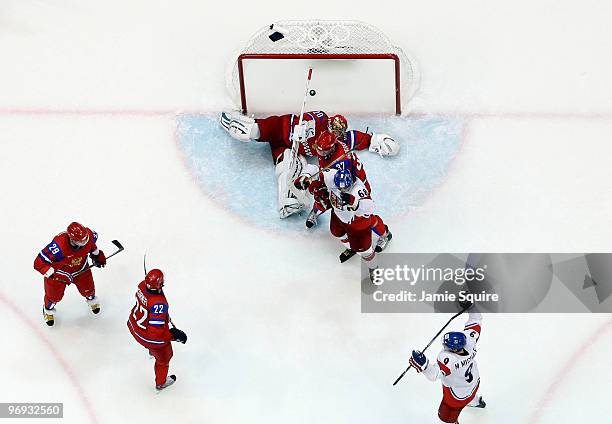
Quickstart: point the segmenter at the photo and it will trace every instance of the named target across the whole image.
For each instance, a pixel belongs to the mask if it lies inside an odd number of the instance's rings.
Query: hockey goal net
[[[418,89],[419,77],[415,61],[394,44],[377,28],[359,21],[340,21],[310,20],[306,21],[281,21],[261,29],[249,41],[234,57],[228,70],[227,86],[235,106],[245,113],[287,113],[299,107],[304,94],[306,71],[310,66],[314,69],[307,106],[310,109],[320,109],[335,113],[392,113],[401,114],[402,108]]]

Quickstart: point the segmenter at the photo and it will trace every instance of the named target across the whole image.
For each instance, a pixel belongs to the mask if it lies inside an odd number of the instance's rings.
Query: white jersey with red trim
[[[327,188],[329,192],[329,197],[331,205],[335,213],[342,222],[348,224],[353,223],[356,219],[361,218],[369,219],[371,215],[375,213],[375,206],[368,189],[362,181],[358,179],[355,180],[353,185],[348,193],[350,196],[350,202],[346,205],[341,198],[342,192],[334,185],[334,177],[337,171],[335,168],[326,169],[321,172],[323,183]]]
[[[466,345],[464,349],[466,353],[460,354],[445,350],[440,352],[435,363],[429,363],[427,367],[423,372],[427,378],[433,381],[439,378],[444,386],[448,388],[452,396],[458,400],[465,400],[475,393],[480,383],[480,377],[478,367],[476,363],[475,358],[477,352],[476,345],[480,337],[482,316],[480,313],[470,313],[463,332],[466,337]]]

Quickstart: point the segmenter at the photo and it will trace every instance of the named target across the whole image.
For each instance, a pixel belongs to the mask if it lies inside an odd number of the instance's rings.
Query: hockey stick
[[[114,256],[124,250],[124,248],[118,240],[112,240],[111,243],[115,245],[117,248],[117,250],[108,256],[106,256],[106,260]],[[93,263],[89,264],[83,269],[73,274],[73,277],[77,276],[94,267],[95,266]]]
[[[300,112],[298,124],[292,129],[295,133],[295,128],[302,126],[304,113],[308,95],[309,95],[309,87],[312,76],[313,69],[309,67],[307,75],[306,87]],[[297,159],[299,148],[299,144],[304,140],[294,140],[292,144],[291,161],[289,169],[293,170],[295,163]],[[304,133],[304,138],[306,135]],[[289,177],[292,178],[293,176]]]
[[[465,307],[460,311],[450,318],[446,324],[442,327],[426,346],[425,348],[421,350],[421,353],[424,353],[439,336],[448,326],[453,320],[462,314],[472,306],[470,305]],[[412,366],[413,365],[409,365],[403,372],[395,381],[392,386],[395,386],[399,382]]]

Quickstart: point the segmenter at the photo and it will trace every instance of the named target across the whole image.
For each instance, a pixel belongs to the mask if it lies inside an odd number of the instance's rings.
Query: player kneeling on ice
[[[330,224],[330,231],[332,235],[339,239],[346,249],[340,256],[340,261],[344,262],[356,253],[360,255],[370,271],[370,279],[373,279],[373,271],[377,268],[376,251],[382,251],[391,238],[391,234],[381,218],[374,214],[375,206],[368,190],[361,180],[355,179],[349,170],[328,168],[319,172],[318,178],[308,185],[308,189],[311,193],[325,187],[329,193],[329,199],[332,209]],[[379,250],[372,246],[372,228],[376,228],[382,239]]]
[[[413,351],[409,363],[419,373],[423,373],[429,380],[434,381],[438,379],[442,380],[443,397],[438,410],[438,416],[441,423],[453,423],[458,424],[458,417],[465,406],[483,408],[487,405],[478,393],[480,381],[478,368],[475,360],[476,352],[476,344],[480,336],[481,330],[482,314],[475,312],[470,312],[463,332],[447,332],[443,337],[444,350],[439,353],[436,362],[431,362],[420,351]]]
[[[347,120],[341,115],[329,117],[324,111],[312,111],[303,114],[301,126],[299,113],[256,119],[245,116],[238,112],[222,112],[219,123],[233,138],[244,142],[255,141],[269,143],[276,170],[278,197],[278,209],[281,219],[305,210],[308,200],[304,191],[297,190],[292,183],[297,176],[305,172],[316,173],[316,169],[310,169],[305,158],[315,156],[315,142],[323,132],[330,131],[337,135],[338,140],[350,150],[363,150],[368,149],[383,156],[391,156],[399,153],[399,143],[386,134],[369,134],[354,130],[347,131],[348,125]],[[297,160],[292,160],[291,149],[294,143],[298,145]]]
[[[132,310],[127,323],[129,330],[136,341],[146,348],[155,359],[154,371],[156,389],[161,390],[173,384],[177,380],[175,375],[168,376],[169,364],[173,354],[171,341],[186,343],[187,337],[184,332],[174,327],[170,328],[171,319],[168,313],[168,303],[163,291],[164,281],[164,275],[160,269],[152,269],[146,275],[144,280],[140,283],[136,292],[136,303]]]
[[[77,222],[71,222],[66,231],[58,234],[37,256],[34,262],[34,268],[44,276],[44,287],[45,293],[43,311],[43,317],[47,325],[53,326],[55,321],[56,304],[62,300],[66,287],[74,283],[80,294],[84,297],[92,312],[97,315],[100,310],[100,304],[95,294],[95,287],[92,273],[88,265],[88,257],[91,257],[94,266],[103,268],[106,264],[106,256],[96,245],[98,234]]]

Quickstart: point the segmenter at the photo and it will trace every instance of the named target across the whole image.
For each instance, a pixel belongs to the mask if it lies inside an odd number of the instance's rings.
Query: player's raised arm
[[[439,356],[435,362],[432,362],[420,351],[413,350],[409,362],[418,373],[423,373],[430,381],[434,381],[445,376],[450,375],[451,371],[443,362]]]
[[[481,313],[477,312],[470,312],[463,331],[469,332],[473,332],[477,333],[476,339],[478,339],[481,333],[481,326],[483,317]]]

